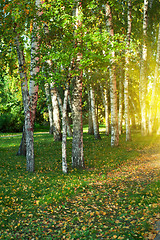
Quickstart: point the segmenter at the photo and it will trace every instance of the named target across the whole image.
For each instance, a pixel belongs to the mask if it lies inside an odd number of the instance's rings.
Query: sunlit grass
[[[61,142],[53,142],[53,136],[46,133],[38,132],[34,135],[35,159],[35,173],[30,173],[26,172],[26,162],[25,157],[15,156],[21,140],[21,134],[13,137],[6,134],[0,137],[0,172],[1,176],[0,197],[0,208],[2,223],[1,228],[0,239],[80,239],[98,239],[102,238],[107,239],[143,239],[144,233],[150,229],[150,218],[159,211],[158,204],[160,197],[160,185],[157,177],[151,181],[141,182],[127,181],[125,176],[118,178],[110,178],[110,173],[124,166],[128,166],[143,153],[156,153],[159,145],[159,139],[157,136],[151,137],[141,137],[139,132],[135,132],[132,136],[132,142],[125,142],[125,135],[120,136],[120,145],[116,148],[111,148],[110,143],[110,136],[105,136],[104,130],[101,129],[101,140],[95,140],[94,137],[87,134],[87,127],[85,127],[84,136],[84,154],[86,169],[79,171],[71,168],[72,139],[67,139],[67,154],[69,170],[68,175],[63,175],[61,169]]]

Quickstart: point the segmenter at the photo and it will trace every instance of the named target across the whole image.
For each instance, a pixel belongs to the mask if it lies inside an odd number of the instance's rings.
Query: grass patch
[[[71,155],[72,139],[67,139],[67,151],[69,170],[69,175],[63,175],[61,171],[61,143],[53,141],[53,136],[46,133],[38,132],[34,135],[35,141],[35,172],[32,174],[25,171],[26,163],[24,157],[16,156],[21,137],[18,133],[14,137],[6,134],[0,137],[0,174],[1,178],[0,195],[0,208],[1,216],[0,239],[89,239],[145,239],[146,234],[151,231],[151,226],[160,209],[159,205],[160,195],[160,187],[159,174],[145,169],[147,178],[141,177],[141,174],[137,175],[133,175],[133,169],[130,165],[137,159],[139,159],[135,165],[143,162],[142,154],[156,153],[159,146],[160,139],[156,136],[148,137],[141,137],[139,131],[133,134],[131,142],[125,142],[125,135],[120,136],[120,145],[116,148],[111,148],[110,143],[110,137],[105,136],[104,132],[101,131],[102,140],[95,140],[93,136],[89,136],[84,130],[84,153],[86,169],[81,171],[74,170],[70,167],[71,163]],[[122,168],[126,168],[126,174],[121,174]]]

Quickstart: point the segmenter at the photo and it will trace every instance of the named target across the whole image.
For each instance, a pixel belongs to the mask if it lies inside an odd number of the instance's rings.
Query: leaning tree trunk
[[[116,75],[115,56],[115,52],[113,48],[111,51],[111,58],[110,77],[110,94],[111,112],[111,146],[118,146],[119,144],[119,139],[118,122],[117,103],[117,94],[116,79]],[[106,15],[108,19],[108,26],[110,33],[111,37],[114,37],[114,32],[112,22],[112,15],[110,6],[108,2],[107,2],[105,6],[106,6]],[[112,42],[111,40],[111,43],[113,46]]]
[[[144,9],[143,26],[143,40],[142,57],[141,63],[140,78],[140,99],[141,117],[141,132],[142,136],[146,136],[147,134],[147,111],[146,102],[147,84],[147,79],[148,81],[147,74],[147,40],[146,42],[147,34],[147,23],[148,13],[147,15],[148,7],[148,0],[144,0]]]
[[[60,115],[58,102],[57,91],[56,87],[54,85],[56,84],[52,82],[50,85],[51,93],[52,106],[53,110],[53,114],[54,130],[53,134],[54,136],[54,140],[56,141],[60,141],[62,140],[61,127]]]
[[[26,67],[24,55],[22,46],[20,44],[18,36],[16,38],[16,47],[18,58],[19,65],[19,69],[21,81],[21,85],[23,102],[24,107],[25,123],[25,127],[26,145],[26,170],[30,172],[33,172],[34,170],[34,153],[33,134],[33,127],[31,114],[30,107],[30,100],[28,88],[28,81],[26,71]]]
[[[129,0],[128,5],[128,22],[127,39],[127,43],[126,45],[127,49],[125,55],[125,71],[124,88],[124,106],[125,114],[126,132],[126,141],[130,141],[131,139],[130,121],[129,104],[129,48],[130,44],[131,28],[131,0]]]
[[[75,168],[83,168],[85,167],[84,163],[83,148],[83,132],[82,113],[82,70],[79,69],[80,61],[82,57],[82,53],[78,52],[75,62],[75,70],[77,74],[74,78],[73,98],[72,105],[72,111],[73,127],[73,131],[72,150],[72,167]],[[74,14],[77,19],[75,28],[78,29],[81,25],[80,15],[81,13],[81,2],[77,1],[76,0],[77,4]],[[76,39],[75,48],[78,46],[80,48],[81,43],[81,39]]]

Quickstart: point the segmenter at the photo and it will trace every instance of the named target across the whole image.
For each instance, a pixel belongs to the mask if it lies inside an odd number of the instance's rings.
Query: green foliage
[[[11,76],[7,74],[10,68],[9,69],[6,65],[6,73],[5,75],[3,71],[3,75],[0,78],[0,128],[0,132],[21,132],[22,130],[23,125],[24,121],[23,111],[22,98],[20,90],[20,84],[19,79],[15,78],[14,73],[15,75],[15,70]]]
[[[120,136],[120,146],[117,148],[110,148],[110,137],[106,137],[101,131],[102,140],[96,141],[93,136],[89,136],[84,132],[84,154],[86,166],[86,170],[80,171],[74,170],[70,167],[68,176],[61,173],[61,143],[53,142],[53,136],[46,133],[41,133],[37,132],[34,137],[35,139],[35,155],[36,171],[32,174],[25,171],[25,157],[15,156],[21,137],[18,133],[16,136],[6,134],[0,135],[0,158],[1,194],[0,199],[1,203],[0,207],[1,217],[0,238],[4,240],[9,239],[80,239],[98,239],[102,238],[107,239],[144,239],[151,230],[151,226],[158,215],[159,209],[160,192],[159,171],[154,170],[153,162],[157,159],[147,155],[158,152],[160,139],[156,136],[152,137],[141,137],[139,132],[135,132],[132,137],[132,142],[125,142],[125,135]],[[70,137],[67,141],[69,167],[71,164],[71,141]],[[86,127],[83,132],[87,131]]]
[[[20,113],[16,114],[8,113],[4,113],[4,114],[0,116],[0,132],[21,132],[23,128],[24,120],[23,116],[20,115]]]

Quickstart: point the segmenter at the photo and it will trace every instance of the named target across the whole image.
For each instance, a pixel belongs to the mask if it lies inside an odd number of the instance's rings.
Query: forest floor
[[[125,165],[121,168],[117,170],[113,170],[108,176],[109,176],[111,183],[113,179],[118,179],[122,181],[124,181],[124,186],[126,181],[126,183],[129,183],[136,182],[139,186],[146,185],[146,186],[152,183],[152,182],[160,180],[160,155],[159,153],[153,154],[144,154],[142,155],[131,163],[128,164],[130,165]],[[160,212],[156,213],[151,219],[150,217],[150,222],[152,227],[149,232],[145,233],[144,235],[145,239],[149,239],[160,240]],[[159,198],[159,203],[157,203],[160,207],[160,200]],[[156,207],[156,203],[155,206],[153,203],[153,208]]]
[[[13,239],[18,240],[53,240],[65,239],[72,240],[86,240],[107,239],[112,240],[116,239],[127,240],[159,240],[160,214],[160,137],[154,136],[141,137],[139,132],[135,131],[132,136],[132,142],[125,142],[125,135],[121,135],[119,147],[113,149],[110,145],[110,138],[101,133],[102,140],[95,140],[93,136],[90,136],[84,133],[84,152],[86,169],[80,171],[71,168],[72,139],[67,139],[67,155],[69,171],[68,175],[63,175],[61,171],[61,142],[53,142],[53,137],[47,133],[37,132],[34,137],[35,153],[35,173],[29,173],[25,171],[25,157],[15,155],[22,137],[18,134],[4,134],[0,138],[0,179],[2,184],[0,186],[0,239],[7,240]]]

